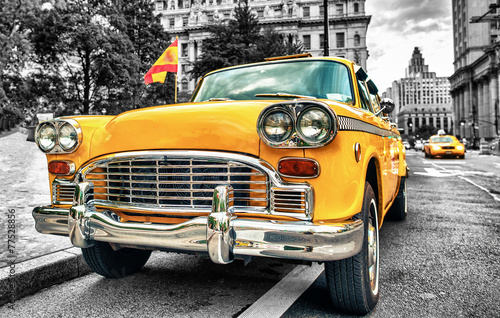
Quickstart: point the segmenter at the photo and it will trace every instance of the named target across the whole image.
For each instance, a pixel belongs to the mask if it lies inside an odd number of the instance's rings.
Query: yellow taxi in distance
[[[69,236],[73,245],[81,248],[84,259],[95,272],[107,277],[120,277],[137,272],[143,267],[153,250],[188,253],[206,256],[218,264],[227,264],[236,259],[248,262],[257,257],[262,257],[324,263],[328,289],[335,309],[357,314],[365,314],[373,310],[379,298],[379,229],[387,217],[402,221],[407,215],[405,148],[396,126],[385,116],[395,108],[392,100],[379,98],[377,87],[361,67],[346,59],[295,56],[271,59],[266,62],[237,66],[214,71],[201,78],[190,102],[132,110],[115,116],[78,116],[58,118],[40,123],[35,133],[38,146],[46,154],[52,195],[50,204],[34,208],[33,214],[38,232]]]
[[[449,135],[435,135],[430,137],[429,143],[424,146],[425,158],[433,158],[437,156],[444,157],[457,157],[463,159],[465,158],[465,147],[455,136]]]

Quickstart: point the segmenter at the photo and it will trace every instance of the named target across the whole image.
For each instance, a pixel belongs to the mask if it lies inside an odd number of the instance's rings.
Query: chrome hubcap
[[[376,295],[378,292],[379,259],[378,244],[378,228],[377,211],[375,199],[370,202],[370,211],[368,229],[368,269],[370,282],[370,286],[373,294]]]

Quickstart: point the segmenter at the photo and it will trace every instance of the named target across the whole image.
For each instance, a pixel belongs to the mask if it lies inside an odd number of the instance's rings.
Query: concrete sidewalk
[[[37,206],[50,204],[50,195],[46,157],[38,148],[35,143],[26,141],[27,136],[22,129],[17,128],[14,132],[0,136],[0,201],[1,205],[0,224],[0,305],[10,302],[62,281],[84,275],[90,271],[82,259],[80,249],[74,248],[67,237],[40,234],[35,229],[34,221],[31,215],[33,208]]]

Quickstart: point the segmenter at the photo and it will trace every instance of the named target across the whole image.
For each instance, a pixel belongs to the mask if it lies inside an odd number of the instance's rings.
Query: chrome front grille
[[[118,158],[94,163],[83,175],[83,180],[93,182],[94,186],[95,204],[107,202],[111,204],[163,208],[189,210],[211,209],[213,192],[217,185],[228,184],[234,188],[234,203],[235,209],[253,208],[262,211],[266,210],[268,201],[267,176],[261,170],[241,162],[214,158],[190,158],[163,156],[161,157],[146,157]]]
[[[52,185],[52,204],[67,204],[72,205],[74,201],[74,195],[76,187],[76,184],[68,181],[55,179]]]
[[[278,213],[301,213],[305,214],[307,209],[307,205],[308,203],[305,191],[293,191],[285,189],[273,189],[274,199],[274,211]]]

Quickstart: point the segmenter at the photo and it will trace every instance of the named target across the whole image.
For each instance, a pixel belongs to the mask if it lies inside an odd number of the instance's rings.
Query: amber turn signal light
[[[75,167],[74,163],[66,161],[51,161],[48,165],[48,169],[51,174],[64,175],[69,175],[74,173]]]
[[[278,170],[281,175],[287,177],[310,178],[314,178],[318,176],[320,171],[319,163],[313,159],[305,158],[282,158],[278,164]]]

